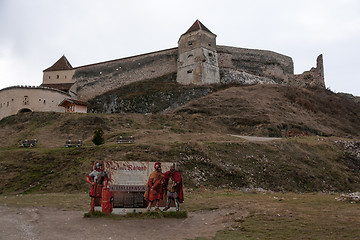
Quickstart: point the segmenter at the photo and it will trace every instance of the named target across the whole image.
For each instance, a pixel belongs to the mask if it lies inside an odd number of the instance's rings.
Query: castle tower
[[[63,55],[59,60],[50,67],[48,68],[43,71],[43,82],[41,86],[45,87],[54,88],[67,92],[68,92],[71,87],[74,83],[73,76],[75,71],[65,56]]]
[[[177,65],[177,82],[183,84],[195,84],[200,85],[207,84],[220,83],[220,78],[216,48],[216,35],[214,34],[208,29],[197,19],[194,24],[188,29],[188,31],[181,36],[178,42],[178,51],[179,53]]]

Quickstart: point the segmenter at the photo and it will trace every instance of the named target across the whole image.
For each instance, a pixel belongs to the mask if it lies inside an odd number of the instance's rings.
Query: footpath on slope
[[[228,134],[231,136],[235,137],[242,138],[249,141],[268,141],[281,140],[281,138],[269,137],[264,137],[248,136],[240,135],[236,135]]]

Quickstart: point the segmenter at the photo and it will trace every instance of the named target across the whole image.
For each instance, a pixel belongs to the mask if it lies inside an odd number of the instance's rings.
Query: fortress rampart
[[[35,111],[48,111],[63,112],[66,110],[62,107],[57,105],[65,98],[71,97],[70,95],[59,90],[40,87],[20,86],[13,86],[15,87],[10,87],[0,90],[0,119],[10,115],[16,114],[20,112]]]
[[[281,84],[287,81],[289,75],[292,75],[294,72],[293,62],[291,58],[287,56],[270,51],[263,50],[249,49],[239,48],[224,46],[217,46],[217,50],[219,58],[219,67],[225,68],[229,68],[238,71],[242,71],[256,76],[269,78],[274,80],[277,83]]]
[[[176,72],[177,66],[177,59],[178,55],[177,48],[174,48],[165,50],[116,60],[95,64],[75,68],[75,73],[73,77],[76,82],[70,90],[78,94],[78,98],[85,101],[111,90],[135,82],[155,78]]]
[[[204,26],[198,19],[186,33],[182,34],[178,42],[178,47],[140,55],[93,64],[73,68],[64,55],[54,64],[43,71],[43,87],[13,87],[0,90],[0,118],[23,111],[49,111],[64,112],[63,108],[58,106],[59,102],[68,97],[83,101],[89,100],[97,96],[131,83],[144,80],[152,79],[167,75],[176,74],[176,81],[181,84],[195,84],[200,85],[218,83],[225,84],[229,83],[250,84],[280,84],[301,87],[325,87],[323,61],[322,54],[317,59],[316,66],[302,74],[294,74],[294,64],[292,58],[272,51],[240,48],[216,45],[216,35]]]
[[[75,83],[70,90],[77,93],[79,99],[85,101],[111,90],[135,82],[159,77],[177,72],[178,48],[174,48],[165,50],[111,61],[79,67],[75,68],[74,79]],[[245,84],[263,83],[286,84],[300,86],[316,86],[325,87],[322,70],[315,68],[303,74],[294,75],[294,67],[292,58],[287,56],[270,51],[262,50],[238,48],[225,46],[217,46],[218,63],[220,70],[220,83],[239,82]],[[238,80],[236,76],[241,76],[243,80]]]
[[[309,71],[306,71],[301,74],[291,75],[287,83],[288,85],[300,87],[318,87],[325,88],[324,73],[323,60],[323,56],[322,54],[317,57],[316,62],[316,67],[311,68]]]

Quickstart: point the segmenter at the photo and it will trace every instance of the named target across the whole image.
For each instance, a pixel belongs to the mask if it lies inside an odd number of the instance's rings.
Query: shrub
[[[101,126],[100,126],[95,130],[94,135],[92,141],[95,145],[99,145],[104,144],[105,141],[103,135],[104,134],[103,130]]]

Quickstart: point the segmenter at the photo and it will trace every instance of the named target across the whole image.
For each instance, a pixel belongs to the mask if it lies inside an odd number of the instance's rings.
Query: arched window
[[[17,112],[19,113],[32,112],[32,110],[27,108],[22,108],[24,109],[21,109]]]

